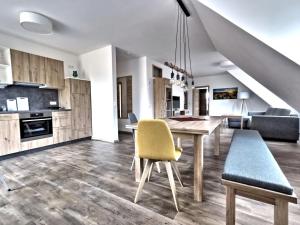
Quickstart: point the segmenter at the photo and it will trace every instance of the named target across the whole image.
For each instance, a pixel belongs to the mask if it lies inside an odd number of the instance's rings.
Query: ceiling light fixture
[[[28,31],[40,34],[48,34],[52,33],[52,29],[53,29],[52,23],[50,19],[40,14],[32,12],[21,12],[20,15],[20,23],[23,28]]]
[[[192,79],[192,84],[193,82],[192,66],[190,48],[189,32],[188,19],[186,18],[190,17],[190,13],[184,4],[182,0],[177,0],[178,5],[177,20],[176,34],[175,51],[174,63],[170,62],[165,62],[165,65],[172,69],[171,76],[171,83],[174,84],[174,83],[181,87],[185,88],[186,84],[184,76],[186,76],[186,81],[188,78]],[[177,71],[177,75],[175,79],[173,70]],[[180,81],[180,76],[178,73],[182,73],[182,78]],[[177,57],[179,54],[179,62],[177,62]],[[190,68],[187,68],[187,63],[189,64],[188,67]],[[179,66],[176,64],[179,63]]]

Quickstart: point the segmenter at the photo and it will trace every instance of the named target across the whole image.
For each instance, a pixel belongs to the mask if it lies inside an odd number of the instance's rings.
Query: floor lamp
[[[247,107],[246,100],[249,99],[250,95],[249,92],[239,92],[238,97],[238,98],[242,100],[241,111],[241,116],[243,113],[245,107],[245,109],[247,114]]]

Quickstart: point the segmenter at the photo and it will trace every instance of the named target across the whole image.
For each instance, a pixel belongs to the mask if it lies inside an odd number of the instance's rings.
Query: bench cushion
[[[265,143],[258,132],[254,130],[235,130],[231,143],[230,149],[227,157],[225,163],[224,171],[221,177],[224,179],[241,183],[258,187],[291,195],[293,193],[293,189],[285,176]]]

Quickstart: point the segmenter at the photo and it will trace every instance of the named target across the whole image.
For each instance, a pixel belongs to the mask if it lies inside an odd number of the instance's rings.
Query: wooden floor
[[[151,224],[155,225],[164,224],[225,224],[225,188],[219,183],[231,137],[232,131],[224,129],[221,133],[221,157],[213,157],[213,136],[205,139],[204,177],[205,181],[205,200],[202,204],[194,202],[192,197],[193,157],[192,142],[188,140],[183,141],[184,153],[178,164],[185,186],[181,189],[177,183],[178,196],[181,212],[177,213],[174,207],[166,173],[164,168],[161,174],[154,172],[151,182],[145,185],[141,200],[137,205],[132,202],[137,188],[133,174],[129,169],[134,151],[134,146],[130,135],[121,135],[120,143],[113,144],[96,141],[85,141],[69,145],[14,158],[0,161],[0,174],[4,174],[7,181],[14,191],[7,192],[0,188],[0,224],[11,225],[25,224],[30,225],[69,225],[120,224]],[[280,142],[267,142],[267,143],[296,192],[300,197],[300,145]],[[273,206],[238,197],[237,204],[237,225],[273,224]],[[300,225],[300,205],[290,204],[289,217],[290,224]]]

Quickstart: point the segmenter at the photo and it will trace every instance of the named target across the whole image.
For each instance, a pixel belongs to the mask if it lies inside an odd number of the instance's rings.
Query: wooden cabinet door
[[[53,143],[55,144],[65,142],[72,140],[72,131],[71,127],[64,127],[60,128],[53,128]]]
[[[46,83],[47,87],[54,88],[55,88],[57,81],[56,82],[58,75],[58,70],[56,60],[48,58],[47,57],[45,61],[46,77]]]
[[[57,60],[57,67],[58,71],[57,78],[57,88],[59,89],[63,89],[65,84],[64,79],[64,62],[62,61]]]
[[[19,115],[17,114],[12,114],[10,115],[1,115],[0,118],[0,128],[1,126],[0,133],[0,155],[5,155],[17,152],[19,152],[21,149],[20,127],[19,122]]]
[[[193,89],[193,116],[199,116],[199,89]]]
[[[90,87],[90,83],[89,81],[77,80],[73,80],[71,81],[72,85],[72,92],[81,92],[79,93],[73,93],[71,94],[72,116],[72,125],[73,139],[77,139],[91,136],[92,132],[92,127],[91,123],[92,119],[91,110],[91,104]]]
[[[155,78],[153,83],[154,93],[154,117],[157,118],[165,118],[166,116],[166,98],[165,83],[165,79],[163,78]]]
[[[30,83],[31,81],[29,71],[29,54],[24,52],[19,51],[12,49],[11,50],[11,61],[12,67],[13,81],[19,82],[23,82]]]
[[[29,59],[30,79],[31,83],[45,84],[46,82],[45,63],[45,58],[43,57],[31,54],[29,55]]]
[[[53,144],[65,142],[72,140],[72,125],[71,121],[72,115],[71,111],[61,111],[59,112],[54,112],[52,113],[53,129]]]
[[[46,83],[47,87],[52,88],[59,89],[63,89],[64,85],[64,69],[63,62],[54,59],[46,58],[45,62],[46,74]]]
[[[75,79],[72,79],[71,82],[71,93],[74,94],[82,94],[82,91],[81,86],[83,82],[83,81]]]

